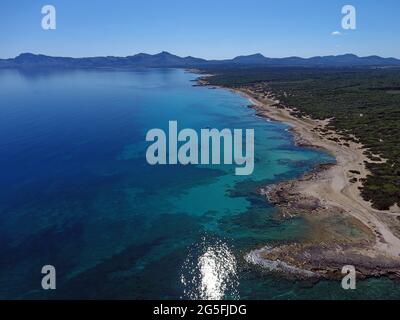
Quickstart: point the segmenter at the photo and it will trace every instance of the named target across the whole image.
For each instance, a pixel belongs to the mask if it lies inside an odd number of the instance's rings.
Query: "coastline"
[[[347,140],[335,131],[326,129],[330,119],[320,120],[297,116],[295,108],[283,107],[270,92],[264,98],[247,89],[236,89],[221,87],[240,94],[249,100],[257,116],[263,117],[288,124],[294,136],[296,145],[321,149],[335,157],[335,164],[317,166],[313,171],[296,180],[286,181],[260,189],[259,192],[278,208],[280,219],[289,219],[294,216],[302,216],[312,227],[313,233],[304,241],[270,247],[257,248],[244,257],[247,262],[258,265],[271,271],[280,272],[290,277],[342,279],[341,269],[346,265],[354,265],[360,277],[373,277],[388,276],[400,279],[400,211],[397,206],[388,211],[380,211],[373,208],[370,202],[363,200],[359,189],[369,172],[366,168],[365,162],[372,162],[365,153],[365,149],[361,143]],[[198,82],[199,86],[208,86],[207,76],[202,75]]]
[[[255,93],[243,90],[234,90],[250,100],[258,116],[286,123],[291,126],[297,145],[322,149],[335,157],[336,164],[319,166],[313,171],[296,180],[282,182],[267,189],[262,188],[260,192],[266,196],[267,200],[277,206],[283,219],[301,215],[318,229],[307,243],[287,245],[253,251],[247,259],[256,255],[264,260],[284,262],[289,265],[311,272],[318,276],[338,278],[341,274],[341,268],[346,264],[354,265],[363,276],[400,275],[400,241],[398,232],[394,233],[384,216],[397,217],[396,207],[391,211],[380,211],[372,208],[371,203],[364,200],[358,188],[362,186],[362,181],[369,173],[364,162],[371,161],[365,154],[362,144],[351,141],[346,141],[337,133],[325,128],[329,123],[329,119],[317,120],[306,117],[299,118],[293,115],[295,110],[280,106],[278,101],[272,98],[260,100],[255,97]],[[346,223],[361,233],[353,237],[335,229],[334,223]]]

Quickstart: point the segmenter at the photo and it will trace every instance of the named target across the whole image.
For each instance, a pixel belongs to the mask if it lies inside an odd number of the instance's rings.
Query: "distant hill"
[[[309,58],[294,57],[280,58],[268,58],[259,53],[254,55],[242,56],[227,60],[207,60],[199,58],[190,57],[180,57],[167,52],[163,52],[153,55],[142,53],[125,57],[116,57],[112,56],[102,57],[75,58],[65,57],[54,57],[38,54],[24,53],[12,59],[0,59],[0,68],[42,67],[84,68],[111,68],[115,67],[134,68],[140,68],[147,67],[151,68],[162,67],[168,68],[177,67],[191,68],[213,66],[219,65],[224,66],[286,66],[309,67],[347,67],[374,66],[381,67],[400,66],[400,60],[393,58],[384,58],[377,56],[373,56],[361,57],[351,54],[332,56],[320,56]]]

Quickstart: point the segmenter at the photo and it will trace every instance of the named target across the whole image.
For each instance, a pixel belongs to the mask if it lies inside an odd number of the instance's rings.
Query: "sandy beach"
[[[324,149],[336,158],[337,164],[320,166],[300,179],[291,181],[286,181],[274,186],[260,189],[261,193],[279,208],[281,218],[289,218],[299,214],[309,221],[315,231],[307,241],[274,247],[267,247],[256,250],[247,255],[246,260],[264,266],[273,265],[275,270],[277,261],[289,270],[293,268],[304,271],[298,274],[311,274],[327,277],[337,277],[345,264],[354,265],[359,273],[365,276],[400,275],[400,226],[399,221],[400,211],[398,207],[394,207],[389,211],[376,210],[361,197],[359,189],[362,185],[362,181],[369,173],[365,166],[365,161],[372,162],[364,153],[365,149],[360,143],[344,140],[336,133],[325,128],[329,120],[316,120],[306,117],[299,118],[293,115],[293,109],[281,107],[275,98],[260,98],[253,92],[243,89],[238,91],[250,100],[258,116],[265,117],[291,125],[297,145]],[[350,235],[348,229],[355,231]]]

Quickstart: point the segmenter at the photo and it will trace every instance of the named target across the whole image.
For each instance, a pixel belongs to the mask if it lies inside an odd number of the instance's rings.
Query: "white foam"
[[[271,247],[266,247],[261,249],[252,251],[245,256],[245,260],[249,263],[255,264],[267,269],[270,271],[279,271],[288,273],[297,274],[308,277],[313,277],[318,276],[314,272],[292,266],[284,262],[279,260],[274,260],[276,261],[266,259],[261,256],[261,254],[266,252],[271,251]]]

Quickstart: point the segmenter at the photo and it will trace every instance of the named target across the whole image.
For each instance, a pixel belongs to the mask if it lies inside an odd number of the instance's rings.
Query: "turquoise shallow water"
[[[223,90],[192,86],[196,75],[177,70],[115,71],[19,71],[5,70],[0,72],[0,218],[0,298],[106,298],[169,299],[184,298],[267,299],[398,298],[400,294],[397,284],[387,279],[359,282],[359,290],[345,293],[337,282],[304,283],[288,281],[246,263],[242,256],[251,249],[270,243],[300,239],[310,230],[301,218],[282,222],[274,218],[274,208],[255,192],[258,187],[301,175],[318,163],[332,161],[328,154],[296,147],[286,125],[258,118],[247,106],[249,102],[239,95]],[[145,157],[145,134],[151,128],[167,128],[169,120],[177,120],[180,128],[255,128],[255,172],[249,177],[235,177],[233,166],[148,166]],[[55,265],[57,272],[57,290],[50,292],[41,290],[41,267],[47,264]]]

